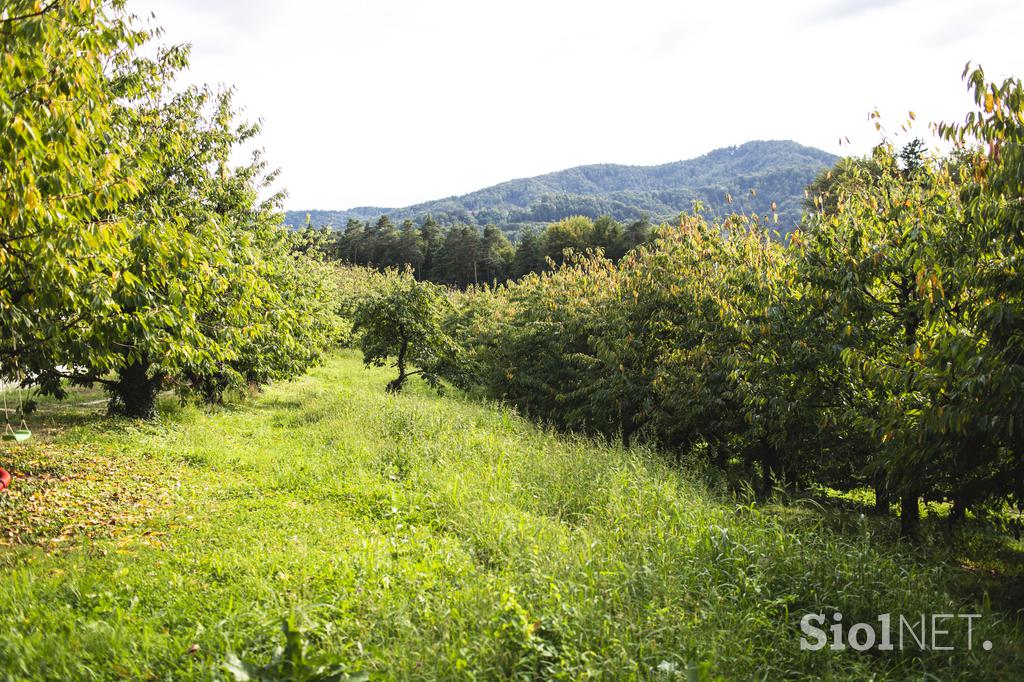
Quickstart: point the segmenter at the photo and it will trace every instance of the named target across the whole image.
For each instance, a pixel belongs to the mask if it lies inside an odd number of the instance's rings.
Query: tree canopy
[[[138,28],[122,3],[35,3],[17,1],[6,6],[0,24],[0,51],[4,56],[0,108],[4,132],[0,137],[0,193],[6,213],[0,238],[0,305],[4,328],[0,343],[0,375],[22,377],[47,392],[62,396],[66,383],[100,383],[111,391],[110,411],[137,417],[153,416],[155,396],[166,387],[218,401],[228,385],[256,385],[303,372],[333,340],[336,315],[328,301],[322,262],[299,247],[281,223],[280,194],[267,189],[275,177],[258,153],[249,164],[232,167],[232,153],[256,137],[259,127],[235,121],[230,92],[198,87],[176,88],[175,75],[187,63],[188,49],[170,46],[145,57],[137,49],[154,35]]]

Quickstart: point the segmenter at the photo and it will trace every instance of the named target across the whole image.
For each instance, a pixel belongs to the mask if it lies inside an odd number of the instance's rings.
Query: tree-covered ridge
[[[652,166],[602,164],[581,166],[530,178],[512,180],[467,194],[399,208],[360,207],[342,211],[329,210],[289,211],[284,222],[296,228],[307,224],[307,215],[313,226],[344,227],[349,218],[365,220],[387,215],[393,220],[418,220],[430,215],[444,227],[458,224],[495,225],[512,234],[528,226],[536,226],[578,215],[594,218],[606,215],[625,222],[647,218],[653,221],[675,220],[681,212],[692,210],[694,200],[703,203],[713,216],[735,212],[771,215],[774,201],[780,231],[789,232],[799,221],[805,188],[821,170],[834,164],[837,156],[790,141],[751,141],[739,146],[719,149],[698,158]]]

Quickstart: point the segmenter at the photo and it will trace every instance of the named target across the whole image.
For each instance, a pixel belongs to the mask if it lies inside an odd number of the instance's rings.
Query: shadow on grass
[[[950,571],[950,584],[957,590],[957,596],[974,603],[988,602],[1014,622],[1024,617],[1024,542],[1002,528],[983,519],[966,518],[953,527],[941,509],[928,508],[922,519],[918,538],[911,540],[900,536],[898,510],[886,515],[875,512],[873,499],[855,495],[838,495],[821,490],[779,494],[765,505],[781,519],[785,527],[794,533],[801,533],[812,527],[837,535],[853,538],[866,534],[870,535],[872,543],[920,564],[939,564]]]

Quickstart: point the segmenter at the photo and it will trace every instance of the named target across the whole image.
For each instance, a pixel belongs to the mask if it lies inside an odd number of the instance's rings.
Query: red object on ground
[[[0,492],[7,488],[10,484],[11,480],[11,475],[4,469],[0,468]]]

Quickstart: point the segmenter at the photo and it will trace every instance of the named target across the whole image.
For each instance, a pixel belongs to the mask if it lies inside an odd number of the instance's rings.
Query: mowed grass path
[[[289,617],[304,628],[308,656],[380,679],[480,678],[735,679],[912,677],[1018,679],[1024,670],[1020,628],[1005,614],[962,590],[952,567],[920,562],[856,529],[833,533],[810,513],[780,515],[719,498],[655,455],[547,433],[504,409],[432,393],[417,383],[397,398],[382,391],[391,372],[365,369],[353,353],[343,353],[300,380],[274,387],[248,404],[213,410],[182,408],[167,400],[160,422],[142,425],[76,416],[68,429],[26,447],[6,448],[0,462],[19,473],[13,495],[0,504],[0,679],[223,679],[229,654],[262,666],[282,642],[280,623]],[[845,622],[874,621],[878,613],[978,613],[974,649],[918,655],[799,650],[799,615],[825,609],[843,611]],[[995,643],[991,653],[977,646],[983,638]]]

